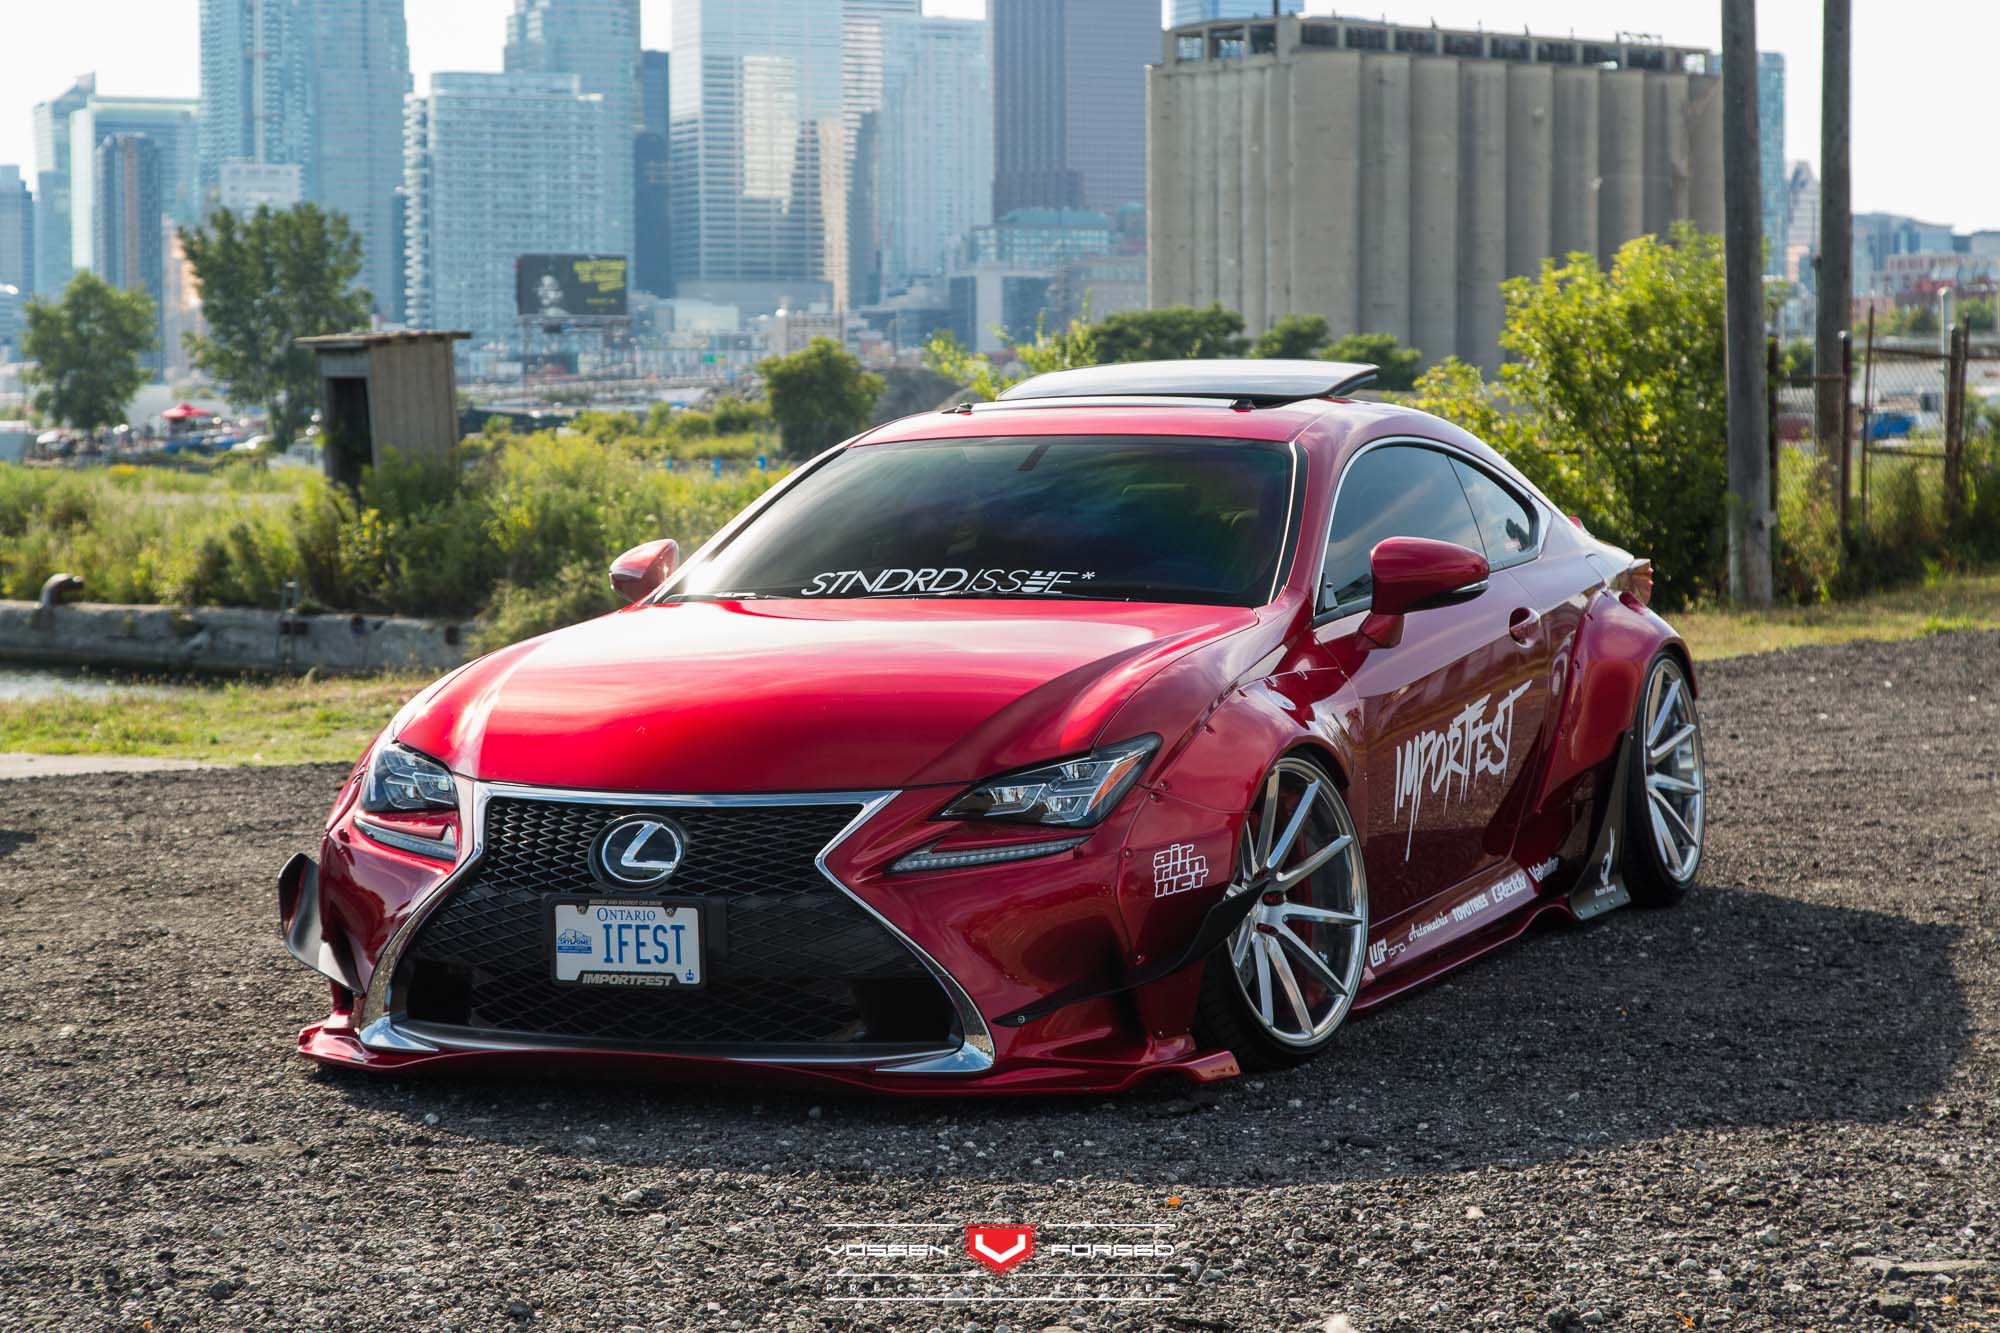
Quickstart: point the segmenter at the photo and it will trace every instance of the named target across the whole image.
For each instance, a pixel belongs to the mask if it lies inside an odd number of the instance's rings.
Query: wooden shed
[[[350,488],[358,487],[363,469],[377,461],[377,450],[392,447],[407,455],[444,455],[459,441],[453,342],[471,337],[468,332],[420,330],[323,335],[296,340],[316,354],[321,378],[324,469],[329,479]]]

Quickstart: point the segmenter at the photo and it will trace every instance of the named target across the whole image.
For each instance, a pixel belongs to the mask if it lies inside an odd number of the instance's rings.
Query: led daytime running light
[[[906,854],[890,866],[890,873],[905,873],[962,868],[1024,860],[1056,854],[1073,849],[1088,840],[1086,835],[1058,840],[951,851],[937,851],[935,845]]]

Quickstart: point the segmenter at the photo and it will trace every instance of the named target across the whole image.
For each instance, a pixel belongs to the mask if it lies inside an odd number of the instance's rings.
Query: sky
[[[1993,170],[1991,127],[2000,111],[2000,5],[1988,0],[1861,0],[1853,5],[1853,203],[1857,211],[1894,211],[1967,229],[2000,227],[2000,175]],[[0,162],[33,171],[32,105],[62,92],[74,74],[96,70],[100,92],[122,95],[193,96],[198,92],[198,0],[0,0],[6,49],[0,52]],[[1720,46],[1720,3],[1716,0],[1418,0],[1399,5],[1373,0],[1369,15],[1404,22],[1612,37],[1625,30],[1654,33],[1677,45]],[[412,62],[420,92],[432,71],[499,69],[509,0],[407,0]],[[1783,52],[1787,61],[1786,156],[1818,161],[1821,0],[1765,0],[1758,8],[1760,50]],[[648,47],[670,48],[669,0],[642,0],[642,39]],[[980,16],[985,0],[925,0],[928,12],[961,17]],[[1333,0],[1308,0],[1308,12],[1332,12]]]

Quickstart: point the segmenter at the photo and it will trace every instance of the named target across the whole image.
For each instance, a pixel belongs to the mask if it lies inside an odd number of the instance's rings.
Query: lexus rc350
[[[295,856],[279,877],[280,928],[291,951],[331,983],[332,1013],[299,1034],[306,1057],[369,1070],[558,1064],[656,1070],[681,1079],[745,1071],[908,1092],[1112,1090],[1167,1073],[1202,1082],[1318,1055],[1349,1016],[1518,936],[1535,918],[1678,900],[1701,865],[1705,792],[1694,674],[1683,642],[1650,608],[1651,565],[1592,536],[1479,439],[1429,414],[1346,397],[1371,367],[1272,361],[1152,363],[1052,372],[978,403],[880,426],[802,465],[683,562],[667,539],[634,548],[610,567],[624,610],[479,657],[413,698],[360,759],[331,809],[317,859]]]

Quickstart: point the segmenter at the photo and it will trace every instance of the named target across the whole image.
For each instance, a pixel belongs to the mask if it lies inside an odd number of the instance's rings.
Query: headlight
[[[1071,827],[1087,827],[1099,823],[1135,783],[1160,739],[1149,735],[1100,748],[1089,755],[991,779],[968,790],[942,812],[943,818],[986,818]]]
[[[378,746],[371,758],[363,786],[360,808],[371,813],[407,812],[457,809],[456,787],[450,771],[434,761],[389,741]]]

